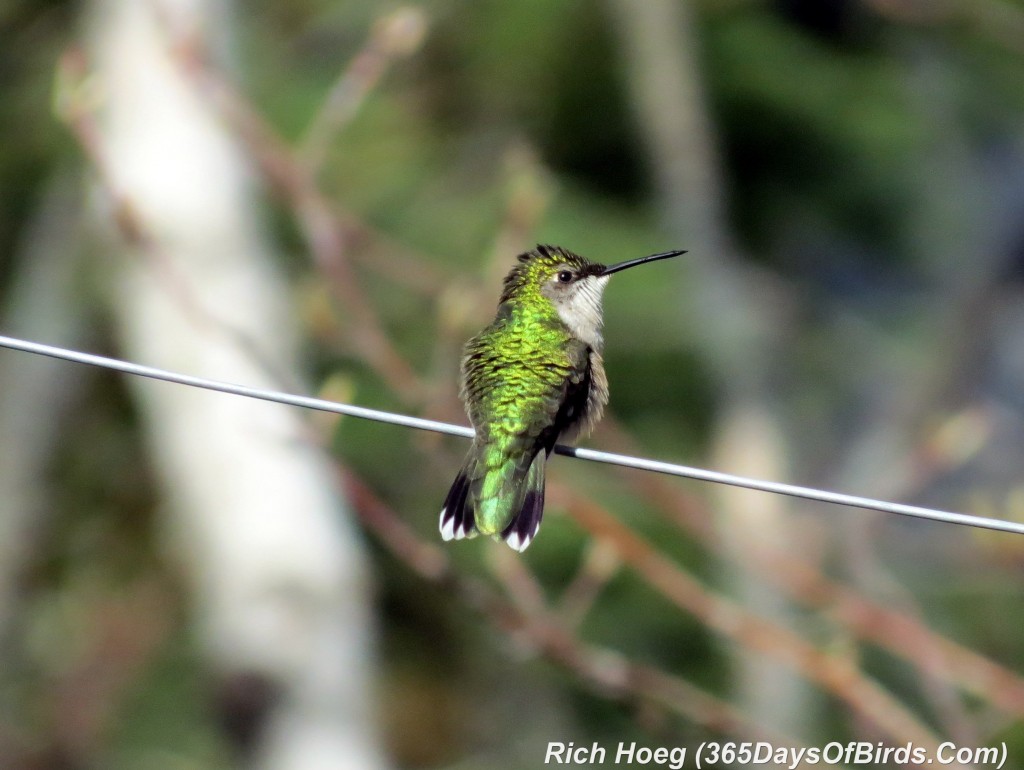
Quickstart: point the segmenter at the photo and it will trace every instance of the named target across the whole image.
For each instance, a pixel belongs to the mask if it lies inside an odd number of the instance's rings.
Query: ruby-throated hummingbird
[[[514,550],[524,551],[538,532],[543,514],[546,461],[557,442],[588,433],[600,418],[609,396],[602,358],[602,294],[611,274],[640,264],[681,255],[685,251],[669,251],[605,267],[557,246],[538,245],[536,249],[518,256],[518,264],[507,274],[494,321],[466,344],[462,366],[461,395],[476,434],[464,464],[449,491],[440,515],[440,530],[444,541],[485,534],[504,539]]]

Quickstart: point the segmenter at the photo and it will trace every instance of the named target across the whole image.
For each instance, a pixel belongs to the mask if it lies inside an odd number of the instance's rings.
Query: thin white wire
[[[770,493],[918,518],[1024,535],[1024,523],[891,502],[788,484],[754,479],[710,470],[586,449],[557,445],[555,453],[579,459],[740,487]],[[110,369],[133,375],[293,406],[335,413],[417,429],[470,438],[474,435],[471,428],[346,404],[202,378],[96,355],[0,335],[0,347],[32,353],[62,360]]]

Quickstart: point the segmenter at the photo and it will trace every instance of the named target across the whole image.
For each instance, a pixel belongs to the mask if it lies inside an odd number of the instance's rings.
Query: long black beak
[[[622,262],[605,267],[599,275],[602,276],[607,276],[619,271],[642,264],[655,261],[675,257],[687,253],[685,250],[674,250],[655,254]]]

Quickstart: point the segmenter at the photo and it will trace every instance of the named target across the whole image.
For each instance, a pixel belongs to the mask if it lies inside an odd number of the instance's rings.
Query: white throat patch
[[[602,331],[602,296],[610,276],[589,276],[577,282],[570,294],[554,303],[560,318],[575,336],[595,350],[600,352],[603,344]]]

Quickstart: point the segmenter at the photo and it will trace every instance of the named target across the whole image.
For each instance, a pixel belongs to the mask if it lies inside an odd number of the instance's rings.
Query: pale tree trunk
[[[706,110],[697,61],[697,37],[693,29],[691,4],[685,0],[611,0],[641,137],[645,140],[667,227],[691,253],[687,257],[691,284],[682,292],[685,323],[715,375],[720,390],[720,415],[710,461],[714,468],[758,478],[785,479],[788,474],[786,436],[768,382],[779,348],[785,298],[769,279],[738,259],[727,221],[724,188],[712,126]],[[794,547],[797,536],[782,498],[726,487],[716,490],[715,525],[733,557],[726,574],[737,596],[754,611],[790,626],[800,622],[785,598],[765,584],[758,571],[744,568],[753,550],[766,547],[776,551]],[[734,689],[745,711],[759,723],[796,735],[809,734],[806,685],[775,661],[737,649]]]
[[[193,582],[200,634],[219,684],[221,716],[247,767],[271,770],[365,770],[384,766],[374,731],[372,634],[366,561],[343,501],[338,498],[328,461],[310,440],[302,415],[288,408],[171,385],[140,381],[133,383],[144,417],[152,454],[166,492],[165,514],[171,542]],[[97,68],[101,126],[110,182],[144,230],[142,239],[116,263],[115,311],[126,358],[174,370],[253,386],[280,387],[270,371],[299,382],[287,287],[275,270],[258,222],[247,160],[206,103],[192,90],[175,57],[177,46],[193,46],[217,59],[224,50],[230,16],[227,4],[210,0],[95,0],[92,10],[92,49]]]

